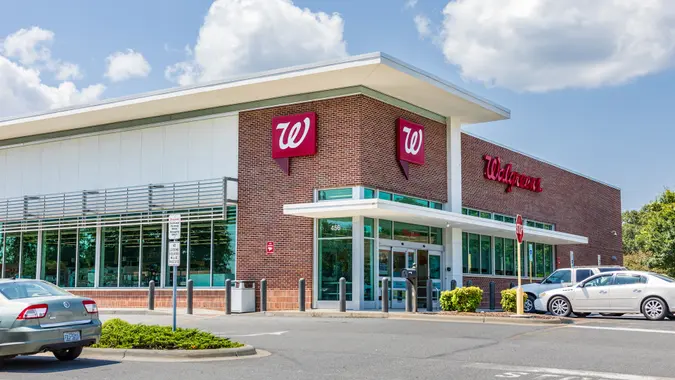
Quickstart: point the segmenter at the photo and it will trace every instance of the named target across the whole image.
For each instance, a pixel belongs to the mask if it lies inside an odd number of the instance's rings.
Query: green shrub
[[[178,328],[174,333],[171,327],[153,325],[131,324],[120,319],[111,319],[103,324],[101,340],[98,344],[92,347],[99,348],[140,349],[175,350],[194,350],[205,349],[234,348],[244,346],[240,343],[233,342],[226,338],[218,337],[206,332],[195,329],[188,329]]]
[[[483,291],[478,287],[473,286],[469,287],[456,288],[452,297],[452,303],[456,310],[462,312],[475,312],[478,307],[479,307],[482,300]]]
[[[441,292],[440,299],[439,299],[441,310],[446,311],[453,311],[457,310],[453,303],[452,300],[454,294],[457,289],[450,291],[445,291]]]
[[[516,302],[517,298],[517,291],[514,287],[514,289],[507,289],[501,291],[501,305],[503,310],[507,312],[516,312],[517,306]],[[523,291],[523,303],[527,298],[527,294]]]

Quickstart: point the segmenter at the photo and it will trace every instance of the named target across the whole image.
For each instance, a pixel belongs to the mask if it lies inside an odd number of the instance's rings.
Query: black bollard
[[[495,283],[496,282],[492,281],[489,284],[489,304],[490,310],[495,310]]]
[[[152,280],[149,282],[148,301],[148,310],[154,310],[155,302],[155,282],[156,281]]]
[[[299,279],[299,293],[298,297],[299,307],[299,311],[304,312],[305,310],[305,280],[306,279],[303,278]]]
[[[450,290],[454,290],[457,286],[457,282],[454,278],[451,282],[450,286]]]
[[[410,281],[406,281],[406,285],[405,306],[405,311],[408,312],[412,312],[413,298],[412,289],[412,285]]]
[[[260,308],[261,312],[266,312],[267,310],[267,280],[262,278],[261,283],[260,294],[261,304]]]
[[[193,280],[189,279],[187,283],[187,314],[192,316],[193,312]]]
[[[226,306],[225,311],[226,315],[230,315],[231,313],[231,296],[232,292],[231,291],[231,281],[232,280],[228,279],[225,282],[225,286],[226,290],[225,292],[226,302]]]
[[[472,280],[468,280],[466,284],[467,287],[473,286],[473,282]]]
[[[389,279],[387,278],[383,278],[382,281],[382,312],[387,313],[388,313],[389,307]]]
[[[432,312],[433,310],[433,281],[430,279],[427,280],[426,299],[426,308],[428,312]]]
[[[342,276],[339,280],[339,311],[342,312],[346,312],[346,279]]]

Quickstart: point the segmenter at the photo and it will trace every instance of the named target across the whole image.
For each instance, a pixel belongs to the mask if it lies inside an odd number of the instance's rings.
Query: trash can
[[[255,312],[255,281],[247,281],[237,280],[232,284],[234,285],[231,291],[232,300],[231,309],[233,313],[240,313]]]

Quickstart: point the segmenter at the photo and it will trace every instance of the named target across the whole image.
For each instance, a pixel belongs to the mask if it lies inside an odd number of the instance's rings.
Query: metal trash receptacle
[[[231,306],[231,311],[234,313],[240,313],[255,312],[255,281],[237,280],[233,282],[233,287],[231,290],[232,301]]]

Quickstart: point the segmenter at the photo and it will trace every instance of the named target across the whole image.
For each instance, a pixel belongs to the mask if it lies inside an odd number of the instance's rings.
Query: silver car
[[[7,360],[19,355],[29,355],[44,352],[52,352],[56,358],[62,361],[74,360],[81,354],[83,347],[98,343],[101,335],[101,324],[96,303],[91,299],[75,296],[47,282],[35,280],[0,279],[0,366]]]

